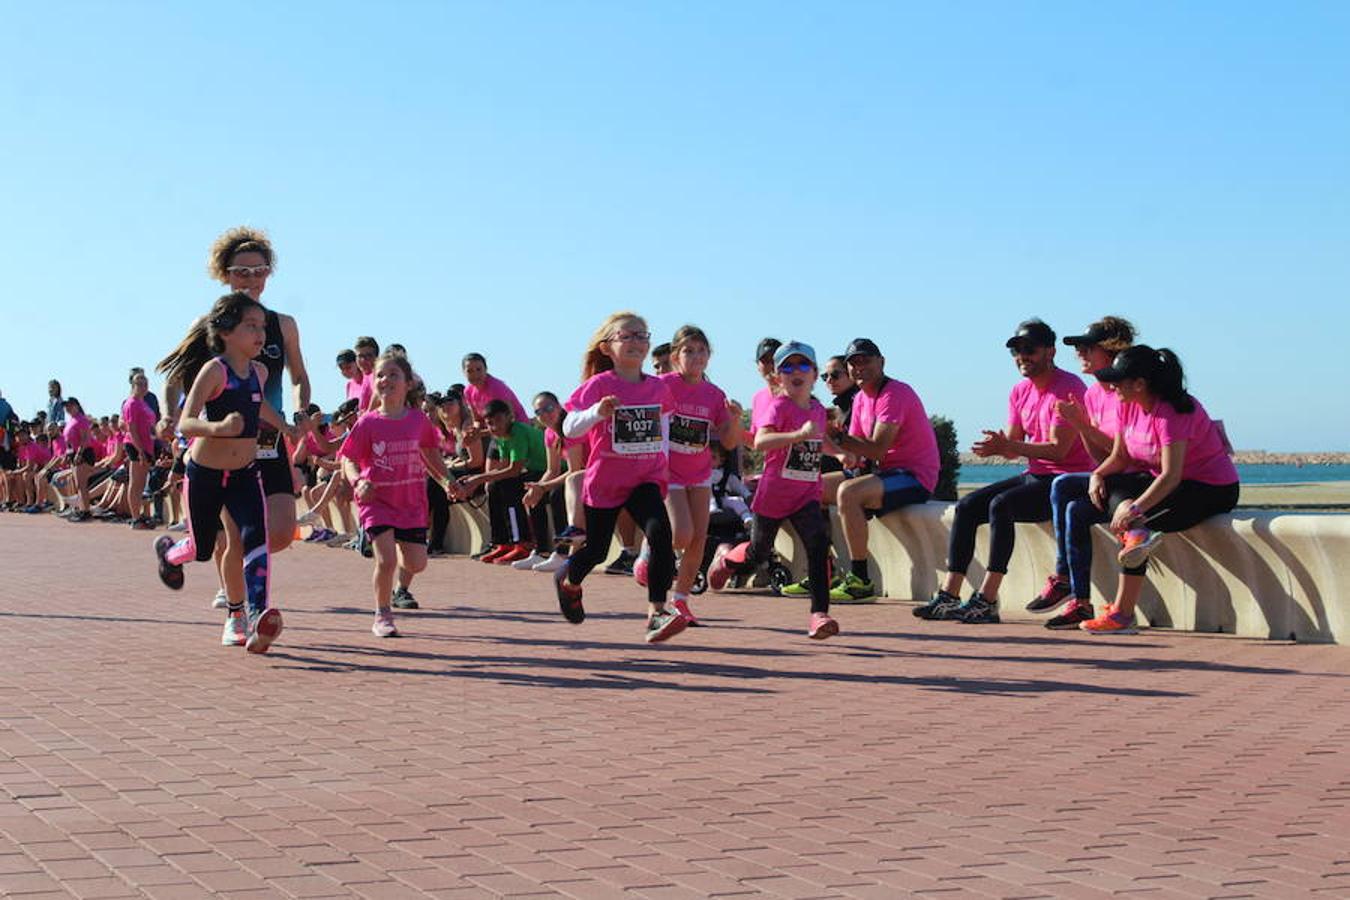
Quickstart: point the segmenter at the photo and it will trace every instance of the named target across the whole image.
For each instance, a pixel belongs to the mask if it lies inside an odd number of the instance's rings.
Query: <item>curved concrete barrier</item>
[[[451,504],[449,508],[449,517],[443,549],[450,553],[468,555],[478,552],[487,541],[490,533],[488,518],[486,510],[465,502]]]
[[[1216,517],[1184,533],[1169,535],[1155,555],[1139,608],[1141,621],[1156,627],[1300,641],[1350,643],[1350,514],[1238,510],[1231,515]],[[870,572],[883,596],[920,602],[933,594],[945,570],[946,548],[955,504],[932,502],[886,515],[869,523]],[[1009,621],[1044,621],[1044,617],[1026,613],[1022,607],[1039,591],[1054,564],[1055,548],[1049,524],[1018,524],[1014,554],[1000,591],[1002,617]],[[1093,601],[1099,605],[1114,596],[1119,570],[1115,560],[1116,542],[1103,526],[1094,529]],[[798,539],[785,526],[775,546],[796,574],[803,574],[804,560]],[[967,576],[976,584],[984,574],[977,562],[988,557],[988,528],[978,530],[976,560]],[[840,560],[848,559],[841,525],[831,509],[835,550]]]

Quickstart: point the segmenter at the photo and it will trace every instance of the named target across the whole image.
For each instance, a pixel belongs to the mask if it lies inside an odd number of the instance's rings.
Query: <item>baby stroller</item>
[[[707,571],[719,546],[724,545],[735,546],[749,540],[750,535],[739,515],[726,510],[715,510],[710,515],[707,538],[700,567],[691,590],[696,595],[704,593],[708,588]],[[728,587],[743,588],[753,582],[763,573],[767,575],[767,584],[775,595],[781,594],[784,587],[793,582],[792,574],[775,551],[759,571],[733,575]]]

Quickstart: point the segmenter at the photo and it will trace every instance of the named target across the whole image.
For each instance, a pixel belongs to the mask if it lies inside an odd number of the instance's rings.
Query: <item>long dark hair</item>
[[[224,350],[223,335],[234,330],[242,320],[244,314],[251,308],[263,309],[262,305],[247,293],[240,291],[230,293],[219,298],[208,313],[194,322],[179,345],[157,364],[156,371],[164,375],[167,382],[178,382],[186,394],[201,368],[215,356]]]
[[[1184,370],[1177,354],[1168,348],[1156,349],[1144,344],[1137,344],[1119,353],[1112,366],[1125,376],[1141,378],[1145,381],[1148,391],[1157,398],[1167,402],[1178,412],[1183,414],[1193,412],[1196,403],[1186,389]]]

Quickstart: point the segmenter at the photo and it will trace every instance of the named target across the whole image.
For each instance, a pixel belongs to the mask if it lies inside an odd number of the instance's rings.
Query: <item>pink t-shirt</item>
[[[1121,401],[1118,393],[1095,380],[1087,389],[1082,399],[1082,404],[1087,412],[1088,417],[1095,428],[1113,439],[1120,430]]]
[[[748,431],[748,436],[751,440],[773,402],[777,397],[769,386],[765,386],[753,395],[751,403],[751,413]]]
[[[815,421],[818,437],[767,451],[764,458],[764,468],[751,504],[752,512],[771,518],[782,519],[802,508],[808,502],[821,500],[821,480],[820,467],[827,416],[825,408],[812,396],[807,409],[803,409],[786,396],[775,398],[764,413],[760,426],[778,433],[795,431],[810,421]]]
[[[152,410],[144,400],[130,395],[122,404],[121,415],[128,435],[132,437],[136,445],[145,450],[152,451],[154,442],[153,433],[156,418]]]
[[[465,400],[479,417],[483,417],[488,403],[495,399],[503,400],[511,406],[515,420],[519,422],[529,422],[532,417],[524,408],[512,390],[504,382],[488,374],[482,387],[470,384],[465,387],[463,394]]]
[[[436,448],[440,435],[422,410],[407,409],[401,418],[391,419],[379,411],[372,411],[358,420],[339,451],[339,456],[351,460],[358,466],[360,477],[375,485],[376,491],[368,501],[357,501],[360,523],[364,528],[380,525],[402,528],[426,528],[428,523],[428,504],[426,490],[426,468],[421,452],[422,448]]]
[[[375,381],[375,375],[373,371],[364,375],[359,390],[358,416],[364,414],[369,408],[371,399],[374,395]]]
[[[345,396],[347,400],[354,399],[360,400],[365,384],[365,380],[362,376],[361,378],[348,379],[345,383]]]
[[[1162,447],[1183,441],[1187,443],[1181,478],[1212,485],[1226,485],[1238,482],[1239,477],[1218,428],[1197,400],[1193,413],[1179,414],[1171,404],[1158,399],[1151,413],[1134,403],[1122,404],[1121,425],[1125,447],[1130,456],[1156,477],[1162,474]]]
[[[64,435],[59,435],[51,439],[51,447],[54,455],[65,455],[67,452],[67,444]]]
[[[589,443],[586,437],[578,438],[571,438],[563,435],[551,428],[544,428],[544,436],[546,448],[554,448],[559,449],[563,464],[563,469],[567,468],[568,464],[565,453],[574,446],[581,446],[583,465],[588,457],[589,451]]]
[[[1085,388],[1080,378],[1064,370],[1056,368],[1047,388],[1040,390],[1031,379],[1022,379],[1010,392],[1008,421],[1010,426],[1021,425],[1026,436],[1025,440],[1032,443],[1052,443],[1054,428],[1067,425],[1056,409],[1056,403],[1071,396],[1084,397]],[[1095,468],[1094,462],[1080,440],[1075,437],[1067,454],[1062,460],[1030,459],[1028,470],[1031,474],[1056,474],[1089,472]]]
[[[64,445],[68,452],[82,449],[90,445],[92,440],[91,423],[87,417],[81,414],[74,414],[67,417],[62,430],[62,436]]]
[[[935,433],[924,407],[916,392],[906,383],[893,379],[889,379],[873,397],[865,387],[854,394],[849,431],[852,435],[871,439],[876,422],[898,425],[896,437],[878,466],[883,470],[903,469],[913,475],[931,494],[939,477],[940,462]]]
[[[596,423],[585,436],[589,450],[582,491],[583,502],[591,507],[612,509],[621,506],[635,488],[642,483],[657,483],[664,498],[668,481],[668,454],[662,419],[674,411],[675,403],[668,387],[660,378],[644,374],[641,381],[635,384],[622,379],[611,370],[593,376],[576,389],[564,405],[568,411],[588,410],[606,396],[617,396],[619,404],[609,422]]]
[[[720,440],[721,431],[728,419],[725,393],[710,382],[702,380],[690,385],[679,373],[672,372],[658,377],[668,385],[675,402],[675,409],[671,419],[669,431],[669,475],[671,483],[684,486],[705,484],[710,477],[712,469],[711,443]]]
[[[52,459],[52,451],[39,443],[32,441],[20,448],[17,455],[20,463],[26,465],[30,464],[37,468],[44,466]]]

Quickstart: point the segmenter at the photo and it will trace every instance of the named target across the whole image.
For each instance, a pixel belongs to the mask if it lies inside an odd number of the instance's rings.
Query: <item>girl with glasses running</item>
[[[586,545],[555,573],[556,593],[563,616],[576,625],[584,621],[581,581],[605,558],[620,511],[627,510],[643,531],[652,549],[647,588],[649,604],[646,642],[661,642],[685,630],[689,621],[677,611],[666,611],[666,597],[675,573],[670,523],[664,503],[668,480],[667,433],[675,402],[665,381],[642,372],[651,337],[645,320],[632,312],[611,314],[591,337],[583,362],[583,382],[565,403],[568,414],[563,427],[565,437],[586,437],[589,453],[582,488],[587,537]]]

